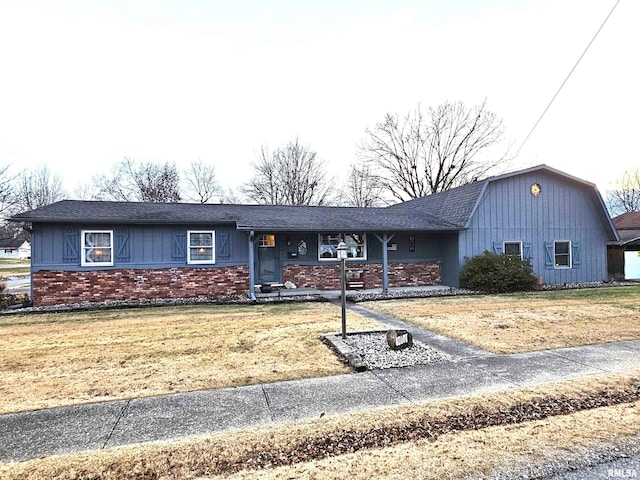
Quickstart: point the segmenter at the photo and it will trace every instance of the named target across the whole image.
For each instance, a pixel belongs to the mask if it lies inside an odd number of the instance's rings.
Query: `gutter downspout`
[[[252,229],[248,235],[249,271],[249,299],[256,301],[255,292],[255,261],[254,243],[255,233]]]

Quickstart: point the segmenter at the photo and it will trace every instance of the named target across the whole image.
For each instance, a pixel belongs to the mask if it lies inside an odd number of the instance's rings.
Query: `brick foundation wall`
[[[340,289],[340,264],[336,262],[323,265],[310,265],[292,264],[283,266],[283,280],[292,282],[299,288],[310,288],[322,290],[331,290]],[[389,263],[388,268],[388,278],[390,287],[429,286],[441,283],[441,277],[440,262],[424,262],[422,263]],[[382,264],[358,264],[347,261],[347,270],[362,270],[365,284],[365,288],[382,288]]]
[[[35,272],[32,277],[33,305],[44,306],[66,303],[93,302],[109,300],[135,300],[171,298],[215,297],[244,295],[248,292],[248,266],[235,266],[233,267],[149,269],[126,269],[91,271],[54,271],[44,270]]]

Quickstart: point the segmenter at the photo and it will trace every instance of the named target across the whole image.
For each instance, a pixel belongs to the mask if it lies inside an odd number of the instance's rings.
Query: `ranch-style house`
[[[347,244],[349,277],[365,288],[386,288],[399,286],[458,285],[458,275],[467,258],[488,250],[532,259],[533,271],[544,283],[590,282],[607,280],[607,242],[620,241],[596,185],[542,165],[473,182],[453,189],[384,208],[116,202],[65,200],[11,217],[32,230],[32,299],[34,305],[139,299],[248,296],[253,299],[260,285],[292,283],[295,287],[321,290],[338,289],[340,280],[336,246],[341,240]]]

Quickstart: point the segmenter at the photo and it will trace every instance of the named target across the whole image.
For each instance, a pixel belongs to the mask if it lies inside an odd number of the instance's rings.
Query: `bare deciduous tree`
[[[502,120],[486,109],[486,102],[468,109],[461,101],[453,103],[447,102],[435,109],[430,107],[425,118],[419,106],[401,120],[396,114],[387,114],[383,122],[366,131],[366,137],[359,147],[359,156],[373,168],[382,186],[398,200],[417,198],[461,185],[485,176],[507,161],[507,153],[489,159],[480,157],[488,149],[502,143],[504,130]]]
[[[96,185],[92,182],[85,182],[77,185],[70,194],[70,198],[77,200],[96,200],[100,198],[100,193]]]
[[[249,199],[261,204],[282,205],[325,205],[331,201],[333,190],[333,179],[329,178],[322,162],[318,159],[317,154],[308,147],[300,144],[298,139],[271,152],[266,145],[261,148],[257,161],[252,164],[255,171],[253,178],[242,189]]]
[[[345,199],[348,206],[361,207],[377,207],[385,204],[383,196],[384,189],[382,183],[378,177],[374,175],[369,164],[363,162],[351,163],[345,186],[343,198]]]
[[[191,163],[189,167],[185,172],[185,182],[187,186],[187,198],[198,203],[208,203],[216,197],[220,200],[221,194],[221,190],[218,184],[214,166],[206,163],[200,160]]]
[[[162,165],[149,162],[134,161],[127,157],[113,166],[110,176],[100,175],[94,178],[94,182],[99,190],[99,197],[119,201],[164,202],[178,202],[181,198],[179,186],[180,178],[176,165],[166,162]]]
[[[239,204],[243,203],[243,200],[237,191],[233,190],[230,186],[225,190],[221,188],[219,195],[219,199],[220,203],[225,204]]]
[[[25,170],[19,174],[16,182],[15,195],[15,203],[18,210],[25,211],[35,209],[55,202],[63,199],[66,195],[63,187],[61,178],[56,174],[52,174],[47,165],[43,165],[33,170]]]
[[[10,172],[10,165],[0,166],[0,214],[3,214],[11,209],[11,208],[15,203],[14,188],[15,190],[14,183],[15,179]]]
[[[635,168],[630,170],[626,170],[620,178],[616,182],[614,190],[608,192],[607,198],[609,209],[612,215],[635,211],[640,211],[640,168]]]

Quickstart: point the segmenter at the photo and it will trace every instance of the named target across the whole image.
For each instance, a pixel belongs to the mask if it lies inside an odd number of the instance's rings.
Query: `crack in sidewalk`
[[[132,400],[133,399],[128,399],[125,404],[121,410],[108,435],[106,439],[101,448],[101,449],[105,449],[107,444],[111,439],[121,419],[122,419]]]
[[[266,390],[263,383],[261,387],[261,388],[261,389],[263,393],[269,413],[270,420],[274,423],[275,419],[272,409],[272,406],[271,401]]]
[[[393,386],[390,382],[385,379],[380,377],[377,373],[376,370],[370,370],[371,373],[380,381],[384,384],[386,385],[393,391],[406,400],[410,403],[414,403],[416,402],[406,395],[400,390]]]

